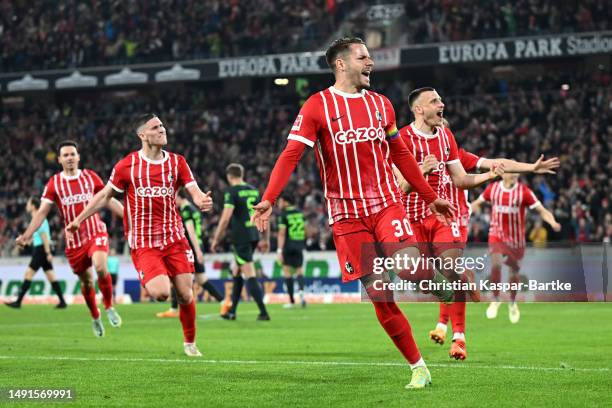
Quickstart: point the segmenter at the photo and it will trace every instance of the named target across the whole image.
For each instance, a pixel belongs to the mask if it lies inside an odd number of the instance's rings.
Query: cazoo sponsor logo
[[[341,131],[337,132],[334,136],[336,143],[343,144],[347,144],[361,142],[366,142],[378,140],[380,141],[384,140],[385,136],[385,132],[382,128],[366,127],[355,129],[349,129],[345,131]]]

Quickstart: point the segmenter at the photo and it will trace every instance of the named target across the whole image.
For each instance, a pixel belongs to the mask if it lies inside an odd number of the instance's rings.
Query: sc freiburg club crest
[[[347,261],[346,263],[345,261],[345,268],[348,273],[351,274],[354,272],[354,268],[352,267],[351,263]]]

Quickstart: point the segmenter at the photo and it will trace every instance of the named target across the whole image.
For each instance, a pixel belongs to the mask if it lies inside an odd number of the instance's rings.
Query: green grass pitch
[[[404,389],[411,372],[379,325],[370,304],[332,305],[310,305],[305,309],[286,310],[277,305],[270,306],[271,322],[255,322],[255,305],[241,304],[237,321],[224,321],[217,318],[218,304],[198,304],[198,345],[205,356],[191,360],[182,354],[182,335],[178,319],[156,319],[154,313],[165,309],[166,305],[140,304],[117,307],[124,319],[123,328],[113,329],[105,319],[106,337],[94,338],[85,305],[74,305],[65,310],[55,310],[50,306],[25,306],[20,310],[0,308],[0,386],[5,394],[7,388],[73,388],[77,396],[69,406],[263,407],[267,406],[290,407],[342,407],[495,406],[612,406],[612,304],[591,304],[521,304],[522,319],[518,325],[509,324],[505,305],[496,320],[488,321],[484,315],[486,304],[468,304],[468,359],[464,362],[451,361],[448,356],[448,345],[440,346],[429,342],[427,335],[437,321],[437,304],[401,304],[433,377],[433,385],[425,390],[409,391]],[[0,406],[42,406],[38,403],[13,403],[3,399]]]

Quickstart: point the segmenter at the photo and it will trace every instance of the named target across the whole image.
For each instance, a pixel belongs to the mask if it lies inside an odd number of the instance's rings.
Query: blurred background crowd
[[[292,79],[291,86],[277,87],[269,79],[250,84],[243,92],[227,92],[223,82],[158,85],[117,91],[97,90],[25,94],[19,98],[3,98],[0,108],[0,137],[6,153],[0,164],[0,256],[15,254],[13,242],[29,221],[24,209],[29,194],[39,195],[49,177],[59,170],[55,147],[60,140],[73,139],[79,141],[82,167],[92,168],[106,181],[115,162],[141,145],[130,126],[133,116],[143,112],[155,112],[167,126],[169,150],[184,154],[203,189],[212,189],[216,209],[204,218],[209,237],[222,209],[223,192],[227,187],[224,170],[228,163],[239,162],[247,168],[246,181],[264,190],[272,165],[285,144],[288,131],[306,96],[331,84],[329,75]],[[549,241],[600,242],[612,237],[611,191],[612,149],[612,86],[609,66],[596,69],[575,69],[553,64],[533,73],[497,75],[494,71],[467,71],[461,67],[435,74],[402,70],[373,74],[373,89],[388,96],[396,108],[399,127],[412,121],[406,102],[409,91],[420,86],[435,86],[444,99],[446,116],[461,148],[488,158],[504,157],[532,163],[541,154],[562,159],[556,175],[522,177],[562,225],[562,231],[556,234],[532,217],[528,224],[528,236],[539,244]],[[262,54],[326,48],[327,40],[356,24],[366,2],[346,0],[191,1],[187,0],[125,1],[0,1],[0,72]],[[543,0],[494,1],[402,1],[404,28],[396,40],[408,44],[574,31],[604,30],[610,28],[610,2],[602,0],[556,2]],[[310,250],[333,249],[318,171],[311,151],[302,160],[288,188],[307,214],[307,245]],[[470,240],[487,242],[489,211],[471,219]],[[124,251],[122,222],[105,213],[115,248]],[[50,220],[57,253],[63,248],[61,221],[56,210]],[[470,191],[470,199],[475,199],[481,190]]]

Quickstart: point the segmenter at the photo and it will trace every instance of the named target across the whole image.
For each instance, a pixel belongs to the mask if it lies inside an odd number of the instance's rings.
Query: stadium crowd
[[[174,91],[151,90],[119,99],[92,97],[40,100],[27,99],[24,106],[3,106],[0,118],[0,139],[6,142],[6,159],[0,163],[0,253],[7,255],[13,248],[12,241],[25,227],[27,219],[23,208],[29,194],[40,194],[48,178],[58,170],[54,148],[58,141],[68,138],[79,140],[83,167],[93,168],[106,180],[113,164],[126,153],[139,147],[139,141],[130,128],[130,117],[142,111],[155,111],[165,123],[169,137],[169,149],[185,155],[203,188],[214,190],[215,210],[205,221],[209,233],[217,222],[226,185],[224,169],[229,162],[241,162],[247,169],[246,180],[263,190],[273,162],[281,148],[299,106],[299,98],[294,90],[279,87],[235,98],[219,99],[218,93],[195,87],[186,87]],[[461,146],[472,152],[491,158],[503,156],[533,163],[540,153],[561,158],[561,166],[556,176],[523,176],[547,207],[552,209],[563,228],[560,234],[549,231],[545,240],[601,241],[612,237],[612,214],[610,210],[612,183],[608,176],[612,169],[612,88],[609,74],[560,78],[551,73],[542,78],[511,82],[487,79],[441,82],[438,87],[446,102],[445,114]],[[301,163],[289,189],[296,194],[307,215],[308,247],[313,250],[330,248],[332,244],[316,165],[312,153],[308,153]],[[397,110],[399,126],[411,121],[406,104],[407,95],[414,85],[410,82],[386,81],[376,88],[389,96]],[[471,228],[472,241],[486,241],[488,216],[487,212],[474,218]],[[108,218],[114,243],[121,245],[122,226],[120,220]],[[61,225],[56,211],[51,223],[54,240],[62,246]],[[319,84],[311,83],[310,89],[319,89]],[[469,193],[472,200],[476,197],[477,191]]]
[[[405,28],[408,43],[419,44],[423,43],[467,40],[558,33],[609,30],[612,25],[612,9],[608,0],[575,0],[559,2],[554,0],[489,0],[485,1],[471,0],[410,0],[405,2],[406,14],[411,17],[411,22]]]
[[[122,1],[118,0],[84,1],[63,0],[59,1],[35,0],[31,2],[0,1],[0,72],[105,65],[224,57],[310,50],[324,43],[339,20],[362,1],[347,0],[332,2],[321,0],[302,1],[294,0],[231,1],[208,0],[184,0]]]
[[[54,1],[35,0],[31,2],[0,1],[0,71],[4,72],[182,60],[305,51],[322,48],[336,27],[352,12],[373,3],[362,0],[266,0],[258,1],[180,0],[128,1],[109,0],[77,2],[69,0]],[[407,42],[417,44],[432,42],[551,33],[610,29],[612,18],[608,0],[573,0],[562,2],[550,0],[490,1],[468,0],[405,0],[405,17],[400,17]]]

